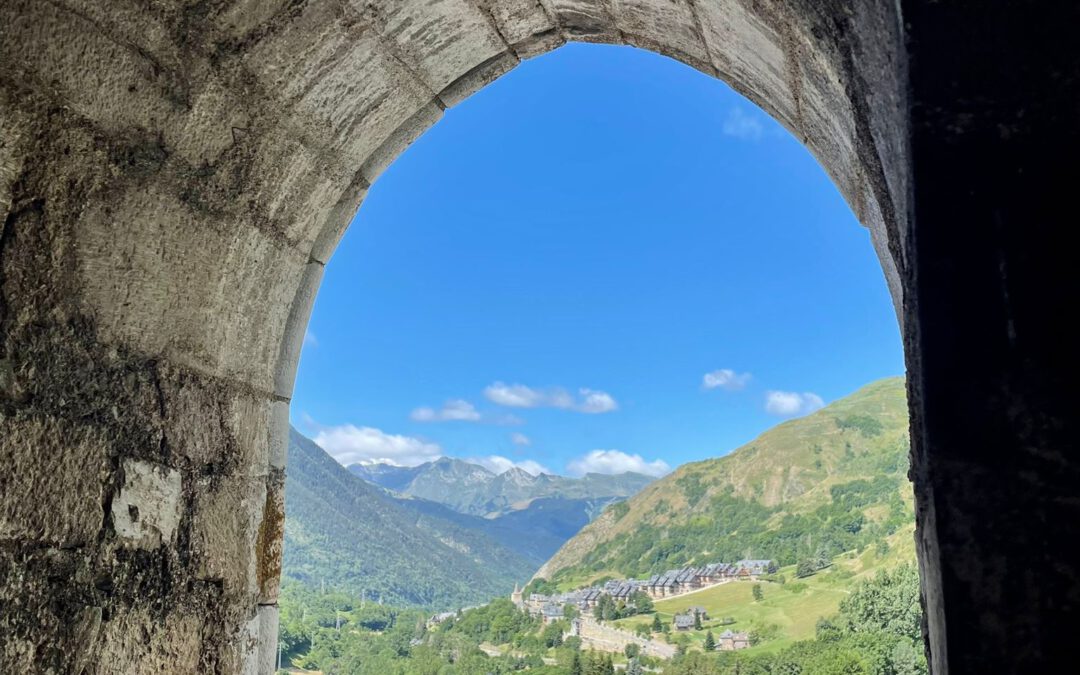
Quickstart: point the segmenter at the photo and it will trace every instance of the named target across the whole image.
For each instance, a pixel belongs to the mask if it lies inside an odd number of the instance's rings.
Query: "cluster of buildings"
[[[516,586],[511,598],[515,604],[533,614],[542,616],[546,624],[562,619],[564,606],[573,605],[583,612],[598,606],[602,596],[607,595],[617,602],[632,604],[634,593],[643,593],[653,599],[672,597],[691,591],[734,580],[755,581],[761,576],[777,571],[773,560],[757,560],[745,559],[732,563],[717,562],[700,567],[688,567],[666,571],[644,580],[631,579],[607,581],[605,584],[552,595],[533,593],[526,598],[521,590]],[[691,628],[694,619],[691,614]]]
[[[760,576],[777,571],[775,563],[770,560],[751,560],[747,559],[732,563],[714,563],[699,567],[688,567],[669,571],[655,575],[644,581],[636,582],[652,599],[669,597],[731,580],[757,580]]]

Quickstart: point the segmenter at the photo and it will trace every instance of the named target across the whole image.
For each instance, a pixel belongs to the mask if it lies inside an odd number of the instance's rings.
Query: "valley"
[[[307,559],[289,552],[289,542],[312,542],[298,534],[314,529],[300,508],[291,531],[287,520],[286,590],[281,626],[296,662],[328,672],[373,673],[365,664],[387,658],[383,666],[411,675],[449,668],[465,675],[531,670],[538,675],[606,675],[618,668],[632,674],[652,669],[670,675],[726,675],[737,672],[918,674],[926,672],[918,641],[918,577],[914,570],[913,507],[906,475],[908,445],[903,379],[879,380],[812,414],[779,425],[722,457],[688,464],[655,481],[644,480],[638,493],[581,496],[582,486],[534,476],[496,481],[483,468],[453,459],[407,470],[375,466],[342,468],[326,466],[326,474],[384,511],[378,527],[393,527],[394,537],[412,542],[391,554],[389,537],[374,547],[362,539],[329,538],[322,546],[348,550],[353,569],[373,571],[362,582],[367,588],[405,568],[417,576],[381,598],[355,594],[356,575],[336,576],[332,591],[312,585],[314,562],[329,557],[348,568],[341,553],[302,548]],[[372,631],[363,627],[374,611],[396,627]],[[509,592],[520,579],[531,579],[519,594]],[[402,648],[384,644],[398,630]],[[379,567],[381,554],[401,561]],[[503,496],[492,485],[515,485]],[[361,527],[350,536],[367,536]]]

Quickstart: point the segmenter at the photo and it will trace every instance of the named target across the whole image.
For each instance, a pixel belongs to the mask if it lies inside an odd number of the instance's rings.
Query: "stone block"
[[[611,7],[616,19],[616,25],[628,41],[677,59],[709,74],[715,72],[706,46],[692,0],[613,0]]]
[[[271,405],[271,415],[268,433],[269,439],[269,468],[284,471],[286,467],[290,428],[289,415],[289,404],[283,401],[274,401]]]
[[[342,193],[319,227],[317,235],[311,247],[310,258],[324,264],[328,263],[341,238],[356,215],[363,200],[366,196],[369,184],[361,169],[354,173],[353,179]]]
[[[314,2],[280,30],[263,38],[247,52],[242,63],[267,90],[292,107],[291,113],[300,125],[318,138],[330,155],[346,166],[359,166],[398,127],[434,98],[435,92],[413,76],[406,66],[384,48],[376,34],[342,23],[337,11],[325,2]]]
[[[544,9],[539,0],[478,0],[479,7],[490,14],[499,32],[512,47],[522,43],[531,41],[534,36],[555,30],[555,25]]]
[[[0,63],[16,64],[32,73],[70,107],[105,130],[121,131],[136,127],[159,130],[178,112],[183,109],[188,82],[177,73],[125,43],[106,35],[102,27],[80,14],[52,3],[29,0],[13,0],[0,5]]]
[[[323,273],[324,267],[321,263],[309,262],[305,267],[302,277],[292,300],[289,304],[289,315],[281,339],[279,351],[275,359],[274,394],[287,399],[291,397],[300,353],[306,328]]]
[[[454,106],[496,79],[508,72],[518,65],[519,61],[516,55],[510,52],[504,52],[497,55],[492,59],[478,66],[453,82],[440,92],[440,100],[448,107]]]
[[[422,2],[402,2],[398,0],[350,0],[362,13],[371,15],[382,38],[391,44],[394,52],[422,79],[431,91],[439,92],[459,78],[509,49],[492,24],[491,19],[469,0],[426,0]]]
[[[188,370],[161,363],[159,381],[164,414],[163,431],[170,451],[176,458],[177,465],[197,473],[240,473],[251,476],[265,476],[268,471],[270,449],[267,430],[273,402],[269,395],[255,393]]]
[[[621,42],[615,20],[610,10],[611,4],[610,0],[549,0],[549,6],[567,39],[575,41],[609,43],[613,44]]]
[[[422,108],[414,115],[406,120],[388,136],[382,145],[372,153],[368,159],[361,167],[361,172],[368,184],[373,184],[378,177],[409,145],[425,131],[436,123],[442,117],[442,108],[432,101]]]
[[[268,393],[272,386],[272,371],[287,313],[306,260],[300,252],[255,227],[228,222],[227,216],[192,207],[163,176],[160,182],[136,186],[86,206],[76,226],[78,270],[85,309],[96,318],[99,340],[133,346],[144,354],[164,356],[175,362],[212,375],[238,380]]]
[[[214,478],[196,480],[191,531],[192,551],[196,564],[196,577],[206,580],[222,580],[226,594],[254,604],[257,598],[258,590],[255,549],[266,501],[266,478],[238,476]]]
[[[122,545],[149,549],[172,545],[180,521],[182,509],[182,481],[180,472],[163,465],[134,459],[123,459],[124,481],[118,493],[113,497],[111,508],[113,527]]]
[[[174,611],[163,614],[140,608],[132,608],[114,614],[100,626],[100,650],[97,663],[106,666],[95,672],[124,673],[128,675],[145,675],[165,673],[191,673],[204,672],[199,663],[204,659],[215,662],[214,654],[208,654],[203,636],[207,631],[207,615],[193,610],[182,611],[177,606]]]
[[[701,23],[705,41],[720,77],[741,93],[747,96],[791,129],[796,127],[796,106],[789,83],[790,74],[779,26],[754,13],[744,3],[731,0],[713,3],[696,3],[697,15]]]
[[[257,27],[269,21],[288,4],[289,0],[234,0],[216,13],[214,22],[223,33],[237,40],[242,39]]]
[[[0,540],[21,540],[68,546],[86,545],[96,539],[104,521],[103,500],[111,466],[107,436],[97,427],[69,422],[42,415],[15,415],[0,412],[0,509]]]

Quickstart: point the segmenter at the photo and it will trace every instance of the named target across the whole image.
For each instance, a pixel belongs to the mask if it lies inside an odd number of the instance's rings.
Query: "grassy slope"
[[[595,552],[598,547],[612,552],[608,557],[614,558],[620,543],[646,524],[662,531],[667,526],[683,524],[697,517],[709,517],[709,499],[730,487],[734,495],[776,509],[765,527],[775,527],[786,514],[804,514],[830,501],[830,487],[857,479],[871,479],[885,471],[900,476],[906,472],[907,410],[903,378],[890,378],[873,383],[813,414],[780,424],[726,456],[680,466],[675,472],[655,482],[627,502],[629,509],[622,517],[610,509],[569,541],[537,573],[538,578],[557,579],[561,587],[573,587],[604,576],[619,576],[625,572],[614,565],[605,568]],[[840,427],[836,421],[853,415],[870,416],[882,424],[882,433],[871,436]],[[708,487],[703,497],[690,504],[683,485],[687,479],[698,479]],[[912,499],[910,489],[901,489],[901,497],[910,508]],[[871,521],[879,516],[872,506],[865,514]],[[903,460],[882,469],[891,457]],[[582,564],[592,553],[588,568]]]
[[[702,647],[707,629],[711,629],[716,637],[725,630],[752,631],[767,625],[779,626],[779,637],[751,648],[746,653],[777,651],[796,641],[813,638],[818,619],[836,613],[842,599],[850,593],[854,584],[873,575],[881,570],[914,560],[914,524],[903,528],[887,539],[891,549],[882,557],[871,549],[857,555],[854,551],[837,557],[832,567],[805,579],[795,579],[794,565],[780,570],[787,580],[786,584],[760,582],[765,596],[761,602],[753,601],[751,582],[733,582],[682,596],[656,602],[655,608],[665,623],[670,623],[674,614],[684,612],[691,606],[705,606],[710,618],[704,622],[702,631],[689,631],[692,646]],[[651,624],[652,615],[622,619],[616,623],[630,631],[640,623]],[[735,618],[735,624],[720,625],[723,617]],[[797,590],[801,584],[805,589]]]

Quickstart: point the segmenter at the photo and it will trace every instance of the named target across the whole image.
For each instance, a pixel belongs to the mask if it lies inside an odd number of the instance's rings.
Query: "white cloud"
[[[484,389],[484,396],[496,404],[508,407],[525,408],[536,408],[547,407],[593,414],[610,412],[619,409],[616,400],[606,392],[584,388],[578,390],[580,401],[563,388],[536,389],[520,384],[509,385],[502,382],[495,382]]]
[[[472,404],[467,401],[459,399],[454,399],[446,402],[441,409],[437,410],[427,407],[415,408],[409,416],[415,421],[427,422],[444,421],[479,421],[482,417]]]
[[[351,424],[321,428],[313,440],[340,463],[346,465],[357,463],[372,463],[381,462],[404,466],[413,466],[436,459],[443,454],[440,446],[414,437],[390,434],[371,427],[357,427]]]
[[[730,369],[720,369],[705,374],[703,377],[703,387],[706,389],[713,389],[720,388],[729,391],[735,391],[743,389],[748,383],[752,377],[750,373],[745,373],[739,374]]]
[[[724,134],[741,140],[752,141],[758,140],[763,136],[764,128],[760,120],[746,113],[739,107],[734,107],[729,112],[722,125],[722,130]]]
[[[597,449],[568,463],[567,468],[569,473],[580,476],[588,473],[617,474],[627,472],[634,472],[654,476],[660,476],[670,472],[670,466],[662,460],[647,461],[638,454],[628,454],[621,451],[612,449],[607,450]]]
[[[523,446],[527,446],[531,445],[531,441],[526,435],[521,433],[516,432],[511,435],[511,441],[514,445]]]
[[[543,473],[552,473],[548,468],[532,460],[527,460],[515,461],[505,457],[496,455],[491,456],[475,458],[468,460],[480,465],[495,473],[500,474],[514,467],[521,469],[534,476]]]
[[[497,382],[485,388],[484,393],[485,397],[496,404],[510,407],[531,408],[544,406],[547,399],[546,394],[520,384],[508,385],[501,382]]]
[[[594,414],[610,412],[618,409],[618,405],[614,398],[605,392],[586,389],[581,389],[580,393],[583,399],[576,409],[581,412]]]
[[[319,342],[316,336],[311,330],[306,330],[303,339],[303,347],[312,347],[310,348],[318,347]]]
[[[805,415],[824,407],[824,402],[820,396],[811,392],[802,393],[781,391],[767,391],[765,408],[768,413],[779,416],[786,417]]]

